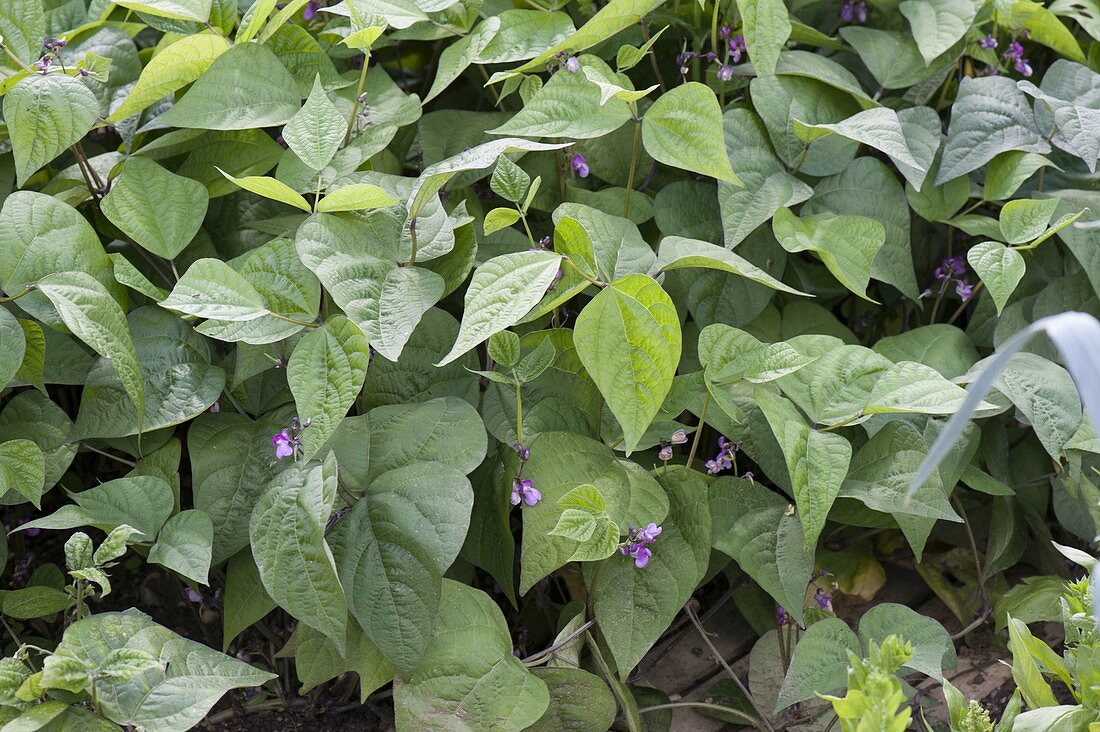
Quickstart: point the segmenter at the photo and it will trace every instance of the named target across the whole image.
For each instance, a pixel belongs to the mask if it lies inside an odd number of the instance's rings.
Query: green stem
[[[714,0],[714,4],[712,12],[711,25],[711,39],[712,49],[716,54],[718,51],[718,23],[719,7],[720,3],[719,0]]]
[[[700,411],[699,420],[691,449],[686,466],[690,471],[696,456],[705,424],[705,420],[710,399],[709,389],[705,392],[703,405]]]
[[[537,245],[533,236],[532,230],[530,229],[525,212],[517,208],[520,214],[522,223],[530,243],[532,247],[536,247]]]
[[[516,425],[517,441],[519,445],[524,445],[523,424],[523,407],[521,386],[517,381],[515,387],[517,407],[516,405]],[[513,377],[516,371],[513,369]]]
[[[37,289],[37,284],[29,284],[24,286],[23,290],[13,295],[6,297],[0,297],[0,303],[14,301]]]
[[[103,450],[101,450],[85,443],[81,443],[81,446],[90,451],[102,455],[118,462],[132,467],[136,467],[137,463],[112,454]]]
[[[620,686],[616,681],[612,672],[590,632],[586,631],[585,636],[601,673],[605,678],[614,695],[619,703],[621,708],[625,710],[629,708],[630,701],[624,698]],[[624,714],[625,719],[629,732],[641,732],[636,726],[631,714]],[[604,563],[600,563],[600,570]]]
[[[369,52],[365,52],[363,61],[359,77],[355,99],[353,100],[352,111],[348,123],[348,128],[346,132],[343,145],[347,146],[351,139],[352,132],[355,127],[355,122],[359,109],[360,104],[359,99],[362,94],[365,83],[365,79],[368,69],[370,56]]]
[[[579,267],[568,257],[564,257],[564,259],[581,277],[597,287],[605,287],[607,283],[604,282],[591,276],[585,272]]]
[[[635,128],[633,138],[627,185],[624,204],[624,218],[629,218],[630,206],[639,148],[641,124],[635,113]],[[632,104],[632,113],[634,104]]]
[[[411,252],[408,264],[409,266],[413,266],[416,261],[418,247],[416,229],[416,218],[415,216],[409,220],[409,227],[411,246]]]
[[[672,710],[686,708],[691,708],[706,709],[712,711],[730,715],[745,720],[746,723],[759,728],[758,720],[747,714],[734,708],[711,703],[699,702],[671,702],[671,703],[655,705],[638,709],[639,714],[643,714],[665,710]]]
[[[319,323],[308,321],[304,321],[287,316],[271,311],[270,310],[267,314],[275,319],[301,326],[315,328],[320,327]]]

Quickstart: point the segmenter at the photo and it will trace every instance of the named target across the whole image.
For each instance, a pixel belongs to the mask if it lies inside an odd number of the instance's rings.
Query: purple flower
[[[865,23],[868,15],[868,7],[863,1],[845,0],[841,3],[840,17],[843,22],[855,22],[859,24]]]
[[[996,49],[998,45],[997,39],[990,34],[988,34],[979,41],[979,45],[982,49],[989,50]]]
[[[957,280],[955,289],[957,293],[964,302],[970,299],[973,293],[974,286],[968,283],[964,280]]]
[[[190,586],[185,586],[183,589],[183,595],[189,602],[196,603],[201,603],[203,600],[202,596]]]
[[[519,505],[521,501],[525,502],[528,506],[535,506],[542,498],[541,494],[533,485],[532,480],[517,477],[513,481],[512,491],[510,500],[512,505]]]
[[[568,71],[572,73],[576,73],[580,71],[580,67],[579,60],[574,56],[570,56],[565,63],[565,67]]]
[[[718,81],[727,82],[731,80],[733,76],[733,67],[729,65],[722,65],[717,73]]]
[[[722,25],[719,32],[720,36],[723,40],[729,40],[731,32],[731,28],[728,26]]]
[[[670,443],[674,445],[685,444],[688,440],[685,430],[681,429],[678,429],[671,435],[670,439]]]
[[[743,54],[746,50],[746,43],[743,35],[739,34],[730,38],[728,45],[730,56],[730,60],[734,63],[740,63]]]
[[[275,454],[277,459],[282,459],[293,455],[295,446],[296,440],[290,436],[287,430],[283,430],[272,437],[272,443],[275,447]]]
[[[776,624],[777,628],[782,628],[787,624],[788,618],[785,610],[782,606],[777,604],[776,607]]]
[[[32,66],[43,74],[46,74],[52,65],[52,60],[49,56],[45,56],[32,64]]]
[[[319,8],[319,3],[313,0],[310,0],[305,7],[302,14],[303,20],[310,21],[315,17]]]
[[[942,264],[934,270],[933,274],[936,279],[942,281],[961,276],[966,273],[966,266],[965,259],[960,255],[954,255],[943,260]]]
[[[662,532],[662,528],[655,523],[651,523],[647,526],[640,529],[630,526],[626,542],[620,548],[620,552],[625,556],[635,559],[635,566],[640,569],[645,567],[652,556],[652,551],[646,546],[655,542],[657,538]]]
[[[25,533],[25,537],[33,537],[38,536],[41,530],[37,527],[33,527],[26,530]]]
[[[525,447],[519,443],[515,443],[512,447],[521,460],[525,462],[530,460],[531,454],[530,449]]]
[[[673,451],[671,445],[662,443],[662,444],[658,453],[658,458],[663,461],[666,462],[672,459],[673,455]]]
[[[713,460],[708,460],[705,464],[708,474],[715,475],[722,471],[733,467],[733,458],[734,454],[739,448],[738,444],[731,443],[723,436],[718,439],[719,452]]]
[[[636,530],[636,539],[646,544],[655,542],[657,537],[662,533],[663,529],[655,523],[651,523],[644,528]]]
[[[1033,74],[1033,70],[1026,58],[1021,57],[1014,60],[1013,65],[1016,71],[1022,75],[1022,76],[1029,77]]]
[[[1023,57],[1024,51],[1022,44],[1017,41],[1012,41],[1009,45],[1004,55],[1005,59],[1019,59]]]
[[[210,406],[209,411],[211,413],[215,413],[215,414],[220,412],[220,401],[215,400],[213,404]]]
[[[652,555],[651,550],[644,546],[640,545],[633,545],[628,548],[623,549],[623,553],[635,559],[635,567],[641,569],[646,567]]]
[[[814,599],[819,608],[828,612],[833,612],[832,597],[822,589],[818,588],[815,592]]]
[[[571,157],[570,164],[573,170],[580,178],[584,178],[588,177],[590,171],[584,155],[580,154],[575,154]]]

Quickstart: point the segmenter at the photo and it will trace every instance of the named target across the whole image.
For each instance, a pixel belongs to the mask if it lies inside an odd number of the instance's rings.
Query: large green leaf
[[[15,439],[0,443],[0,495],[14,491],[33,503],[36,508],[40,508],[40,500],[45,482],[45,464],[42,450],[36,443],[28,439]]]
[[[138,80],[122,102],[106,120],[111,123],[115,123],[129,116],[137,114],[151,105],[195,80],[222,54],[229,50],[231,44],[223,37],[215,33],[209,32],[185,36],[163,48],[147,63]]]
[[[871,276],[871,268],[879,251],[885,243],[885,230],[882,224],[871,218],[823,213],[798,218],[786,208],[775,211],[773,226],[776,238],[786,250],[792,252],[811,251],[818,255],[829,270],[845,287],[864,298],[870,300],[865,292]]]
[[[472,732],[483,729],[509,731],[526,729],[541,717],[549,705],[550,696],[545,683],[529,671],[513,655],[508,628],[498,607],[486,593],[450,580],[444,580],[441,595],[442,611],[428,641],[421,664],[409,678],[395,680],[394,696],[398,730]]]
[[[211,13],[212,0],[118,0],[117,4],[128,9],[175,20],[192,21],[200,23],[206,23]]]
[[[328,97],[318,75],[304,105],[285,125],[282,133],[283,139],[300,160],[314,170],[323,170],[330,162],[344,141],[348,125],[346,116],[341,113]]]
[[[994,301],[998,314],[1002,312],[1012,294],[1025,275],[1026,267],[1023,257],[1017,250],[995,241],[985,241],[970,248],[967,252],[967,260],[981,279]]]
[[[699,360],[705,369],[707,382],[715,384],[731,383],[744,380],[754,383],[766,383],[798,370],[813,361],[815,357],[802,355],[787,343],[766,344],[744,331],[721,324],[713,324],[704,328],[699,335]]]
[[[136,157],[124,163],[108,194],[101,202],[101,209],[106,217],[139,245],[156,255],[168,259],[175,258],[192,240],[198,232],[207,211],[208,195],[205,186],[194,180],[177,175],[146,158]]]
[[[554,75],[524,106],[522,110],[504,124],[490,131],[492,134],[534,137],[555,137],[575,139],[586,139],[600,137],[616,130],[632,117],[626,102],[613,97],[602,104],[600,88],[589,80],[585,73],[587,69],[605,77],[616,78],[607,65],[596,56],[579,56],[580,71],[574,72],[564,69]]]
[[[983,3],[976,0],[905,0],[898,8],[901,14],[908,20],[915,40],[926,65],[931,64],[933,60],[953,46],[967,33],[974,21]]]
[[[27,439],[33,441],[42,451],[44,462],[44,491],[54,486],[66,471],[76,454],[78,446],[70,441],[72,424],[67,414],[56,404],[39,391],[25,391],[15,395],[8,401],[0,415],[0,441]]]
[[[337,525],[330,537],[342,584],[349,599],[349,610],[368,636],[404,679],[412,676],[429,643],[429,639],[439,613],[443,574],[458,555],[468,528],[474,497],[468,479],[459,471],[440,463],[414,463],[386,472],[372,482],[367,493]]]
[[[578,668],[539,668],[532,673],[548,685],[550,696],[550,705],[546,712],[535,724],[528,728],[531,732],[587,732],[610,729],[616,715],[616,706],[614,697],[607,685],[600,677]]]
[[[38,528],[55,529],[67,529],[83,526],[94,526],[107,532],[121,525],[131,526],[143,534],[142,541],[152,541],[172,512],[176,500],[171,486],[162,479],[152,476],[133,476],[112,480],[72,495],[76,505],[66,505],[49,516],[34,520],[22,525],[20,529]]]
[[[208,585],[207,575],[210,567],[213,536],[213,525],[209,516],[200,510],[186,510],[172,516],[164,525],[149,553],[148,560],[172,570],[192,581]]]
[[[99,110],[99,103],[95,95],[81,79],[62,74],[32,74],[16,84],[4,97],[3,112],[7,124],[16,165],[16,184],[22,186],[32,174],[58,156],[70,146],[80,141],[95,123]]]
[[[662,163],[737,185],[742,184],[730,164],[723,141],[722,110],[714,93],[708,86],[695,82],[687,82],[662,95],[650,106],[642,120],[642,141],[646,151],[656,160]]]
[[[334,460],[323,463],[293,467],[275,476],[254,507],[249,524],[249,537],[255,561],[265,588],[272,599],[294,617],[328,637],[340,651],[344,652],[347,617],[347,606],[332,554],[323,533],[335,494],[336,468]]]
[[[175,105],[159,117],[159,122],[170,126],[212,130],[240,130],[284,124],[298,112],[300,99],[296,82],[273,52],[265,46],[255,43],[245,43],[232,48],[216,58]]]
[[[196,726],[226,692],[236,688],[259,686],[274,678],[275,674],[259,670],[243,662],[220,653],[200,643],[184,638],[157,624],[136,609],[119,613],[99,613],[73,624],[67,629],[55,653],[63,657],[79,659],[92,668],[101,668],[109,655],[121,649],[141,651],[158,660],[157,666],[130,678],[105,675],[95,680],[99,711],[117,724],[134,726],[153,732],[174,732]]]
[[[592,612],[615,660],[621,678],[625,679],[672,622],[705,574],[710,554],[710,514],[706,500],[706,483],[701,474],[678,467],[663,471],[656,477],[669,498],[669,514],[661,524],[663,531],[651,547],[652,557],[644,568],[635,567],[634,560],[617,552],[597,568],[590,590]]]
[[[955,667],[955,650],[950,636],[940,623],[933,618],[921,614],[912,608],[893,603],[882,603],[871,608],[860,618],[858,634],[864,651],[868,650],[871,642],[881,645],[884,639],[891,634],[897,635],[912,645],[912,655],[905,668],[917,671],[939,680],[943,680],[943,669]]]
[[[110,360],[113,369],[139,413],[143,410],[145,401],[142,375],[125,315],[110,293],[93,277],[83,272],[60,272],[39,280],[38,290],[50,300],[65,325],[80,339],[103,357]]]
[[[0,389],[5,388],[21,369],[27,350],[27,336],[19,320],[5,309],[0,309]]]
[[[777,700],[776,711],[784,709],[800,701],[814,698],[816,694],[830,693],[844,688],[847,684],[849,652],[858,654],[860,647],[859,639],[843,621],[837,618],[826,618],[811,625],[798,641]]]
[[[774,73],[779,56],[791,34],[792,28],[786,4],[781,0],[738,0],[737,6],[742,18],[742,30],[749,55],[757,74],[768,75]]]
[[[308,460],[331,436],[352,405],[364,382],[370,356],[367,340],[357,326],[344,316],[336,315],[329,319],[322,328],[311,331],[297,342],[287,364],[287,380],[294,397],[299,419],[311,422],[302,436],[303,457]]]
[[[662,238],[657,265],[662,272],[685,268],[701,268],[721,271],[740,276],[775,290],[797,295],[807,294],[786,285],[755,265],[728,249],[703,241],[675,236]]]
[[[711,484],[708,499],[712,520],[712,541],[714,548],[733,558],[743,570],[799,623],[803,623],[803,608],[807,588],[814,566],[814,552],[807,549],[800,518],[789,511],[787,501],[761,484],[748,479],[723,477]]]
[[[580,312],[574,331],[574,343],[579,357],[623,429],[624,446],[628,453],[634,450],[656,415],[671,387],[678,363],[682,344],[680,326],[673,302],[656,281],[644,275],[630,275],[607,286]]]
[[[814,548],[847,473],[852,455],[852,446],[842,435],[814,430],[789,401],[765,389],[757,389],[756,400],[783,452],[808,551]]]
[[[1034,115],[1025,96],[1011,79],[1001,76],[977,77],[965,77],[960,83],[956,100],[952,107],[951,118],[941,164],[935,180],[937,186],[979,168],[1001,153],[1012,150],[1043,153],[1049,152],[1050,147],[1037,128]]]
[[[1081,401],[1069,373],[1060,365],[1032,353],[1021,353],[1014,356],[1001,371],[995,383],[997,389],[1007,396],[1031,424],[1037,436],[1052,458],[1058,460],[1062,454],[1064,446],[1080,426],[1082,417]]]
[[[535,250],[497,256],[478,267],[466,292],[463,320],[456,340],[450,351],[436,366],[444,366],[458,358],[490,337],[520,321],[542,297],[545,291],[554,280],[562,261],[561,255],[547,251]]]
[[[161,307],[194,316],[226,321],[250,321],[261,317],[269,313],[265,300],[257,290],[222,260],[211,258],[204,258],[195,261],[177,282],[169,296],[159,303]]]

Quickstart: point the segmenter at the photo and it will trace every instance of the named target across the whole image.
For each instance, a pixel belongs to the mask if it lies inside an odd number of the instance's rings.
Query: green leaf
[[[912,645],[912,656],[904,667],[927,675],[943,683],[943,669],[955,667],[955,649],[949,634],[939,622],[908,607],[893,603],[882,603],[871,608],[860,618],[858,634],[865,654],[872,642],[880,645],[890,635],[897,635]]]
[[[348,671],[353,671],[359,676],[360,688],[359,694],[362,704],[377,689],[393,680],[393,668],[354,622],[349,621],[346,656],[338,651],[331,641],[307,626],[299,625],[287,646],[293,646],[296,673],[303,686],[299,692],[304,695],[313,688]]]
[[[177,20],[192,21],[205,24],[209,18],[212,4],[211,0],[118,0],[117,5],[154,16]]]
[[[889,336],[876,342],[873,348],[878,353],[895,362],[908,361],[918,362],[933,368],[946,378],[951,379],[965,374],[978,359],[978,354],[973,344],[964,332],[956,327],[943,324],[934,324],[916,328],[895,336]]]
[[[990,161],[986,169],[983,191],[983,199],[991,201],[1000,201],[1008,198],[1041,167],[1058,167],[1042,155],[1020,151],[1008,151],[998,155]]]
[[[312,208],[305,198],[281,181],[267,176],[249,176],[238,178],[233,176],[218,168],[222,175],[236,186],[260,196],[292,206],[308,213],[312,212]]]
[[[519,361],[521,349],[519,336],[510,331],[502,331],[489,338],[487,349],[489,356],[500,365],[507,367],[512,367]]]
[[[349,609],[367,635],[404,678],[410,678],[428,647],[430,634],[439,614],[443,573],[457,557],[468,529],[474,496],[468,480],[459,471],[439,463],[414,463],[385,473],[371,483],[369,491],[338,524],[330,537],[342,582],[349,598]]]
[[[79,79],[63,74],[34,74],[19,81],[4,97],[3,110],[9,133],[16,169],[16,184],[21,187],[31,175],[83,138],[95,123],[99,112],[99,103],[94,93]]]
[[[578,356],[624,430],[624,446],[628,454],[634,450],[659,410],[671,386],[679,360],[682,345],[679,320],[672,300],[652,278],[642,275],[629,275],[605,287],[579,314],[574,331],[574,342]]]
[[[1033,427],[1038,438],[1053,459],[1059,460],[1066,444],[1080,426],[1082,415],[1080,398],[1068,372],[1058,364],[1031,353],[1019,353],[1014,356],[1002,370],[995,383],[997,389],[1010,399]]]
[[[705,500],[706,484],[701,474],[677,466],[662,472],[657,479],[669,496],[669,513],[662,523],[662,533],[651,547],[652,557],[645,568],[635,568],[634,559],[616,553],[600,567],[590,589],[592,611],[616,663],[621,678],[625,678],[670,625],[705,573],[710,553],[710,513]]]
[[[713,520],[712,541],[714,548],[732,557],[745,572],[798,622],[803,624],[803,608],[807,586],[814,568],[814,552],[807,550],[800,518],[789,511],[787,500],[760,484],[748,479],[723,477],[713,482],[710,487],[708,502]]]
[[[136,83],[121,103],[106,120],[112,124],[139,113],[151,105],[194,81],[221,55],[230,49],[231,45],[227,39],[212,31],[183,36],[162,49],[149,60]]]
[[[849,653],[858,654],[860,647],[859,640],[843,621],[837,618],[826,618],[810,625],[795,646],[790,665],[778,696],[775,711],[778,712],[798,702],[814,698],[816,694],[830,693],[844,688],[847,684]]]
[[[73,602],[72,597],[61,591],[47,586],[33,586],[8,592],[3,597],[2,609],[3,614],[9,617],[22,620],[51,616],[69,608]]]
[[[107,536],[93,554],[91,563],[78,563],[69,560],[67,551],[67,564],[73,569],[82,569],[92,565],[100,567],[121,557],[125,554],[129,540],[134,534],[140,534],[136,528],[126,525],[121,525],[111,530]],[[65,548],[68,549],[68,542]]]
[[[80,339],[103,357],[109,359],[117,376],[139,413],[144,409],[145,400],[142,375],[126,318],[121,308],[108,291],[93,277],[83,272],[61,272],[39,280],[38,290],[51,301],[65,325]]]
[[[143,652],[161,663],[127,680],[111,677],[96,680],[99,712],[117,724],[139,727],[152,732],[171,732],[196,726],[226,692],[233,689],[264,684],[275,676],[218,652],[200,643],[186,639],[155,623],[139,611],[129,610],[122,613],[99,613],[71,625],[65,632],[55,654],[82,660],[91,668],[100,668],[118,658],[120,650]],[[84,721],[75,728],[91,728]]]
[[[332,554],[323,535],[335,493],[336,474],[334,460],[321,465],[294,466],[276,476],[256,503],[249,523],[249,536],[254,558],[265,588],[272,599],[294,617],[331,639],[340,652],[344,653],[347,616],[346,602]]]
[[[978,0],[906,0],[897,8],[908,21],[926,66],[964,37],[972,25],[983,3]]]
[[[646,112],[642,122],[642,140],[645,150],[656,160],[662,163],[737,185],[742,183],[731,167],[723,142],[722,112],[715,94],[708,86],[695,82],[687,82],[660,96]]]
[[[49,655],[43,661],[41,684],[44,688],[65,690],[74,693],[84,692],[91,683],[91,670],[83,662],[78,659],[56,655]]]
[[[1036,125],[1035,119],[1026,97],[1011,79],[1000,76],[980,77],[965,77],[960,83],[956,100],[952,107],[951,119],[940,166],[935,182],[937,186],[977,169],[1001,153],[1012,150],[1042,153],[1049,152],[1050,146],[1043,138]]]
[[[159,303],[161,307],[197,317],[228,321],[250,321],[266,315],[269,311],[263,298],[258,291],[222,260],[211,258],[203,258],[195,261],[177,282],[169,297]]]
[[[707,242],[675,236],[669,236],[661,240],[657,265],[661,271],[668,271],[684,268],[705,268],[734,274],[773,289],[797,295],[809,295],[786,285],[732,251]]]
[[[856,25],[848,25],[839,29],[840,35],[851,45],[877,81],[885,89],[901,89],[917,85],[923,81],[939,78],[946,68],[954,65],[964,49],[965,39],[941,55],[930,64],[925,64],[921,49],[911,33],[883,30]]]
[[[801,521],[807,552],[815,547],[828,515],[845,479],[852,456],[852,446],[842,435],[814,430],[789,401],[769,391],[756,389],[755,398],[783,452],[796,504],[796,510]]]
[[[1008,646],[1012,656],[1012,677],[1030,708],[1057,707],[1057,702],[1050,685],[1044,678],[1040,666],[1032,653],[1033,644],[1042,642],[1034,638],[1024,623],[1019,620],[1009,617],[1008,622],[1009,639]]]
[[[5,388],[21,369],[27,349],[27,337],[21,322],[6,309],[0,309],[0,389]]]
[[[318,76],[309,95],[301,109],[287,122],[283,129],[282,135],[289,148],[308,166],[314,170],[321,171],[329,164],[344,141],[348,128],[347,119],[330,100]]]
[[[267,594],[250,551],[244,548],[230,558],[227,565],[224,604],[222,616],[223,628],[222,651],[226,651],[239,634],[255,623],[261,620],[272,610],[276,608],[276,604]],[[309,626],[299,625],[304,630]]]
[[[22,319],[16,320],[23,333],[23,349],[18,348],[17,337],[9,352],[20,355],[18,368],[15,374],[15,378],[23,380],[45,394],[46,390],[44,382],[45,372],[45,357],[46,341],[44,332],[41,325],[35,321]],[[8,348],[6,341],[4,348]]]
[[[160,302],[168,296],[168,292],[162,288],[154,284],[121,253],[114,252],[108,255],[112,263],[113,273],[116,281],[125,286],[148,297],[156,302]]]
[[[1009,27],[1019,27],[1028,28],[1029,38],[1054,50],[1060,55],[1083,65],[1086,61],[1085,55],[1073,34],[1058,18],[1051,9],[1030,0],[1014,0],[1010,3],[998,4],[995,8],[997,21]]]
[[[119,682],[124,683],[141,673],[154,668],[160,668],[160,664],[157,659],[147,652],[139,649],[116,649],[108,654],[98,669],[99,673],[107,676]]]
[[[586,732],[610,729],[616,715],[616,705],[614,697],[607,685],[600,677],[579,668],[539,668],[533,670],[534,675],[546,683],[550,694],[550,704],[544,715],[533,725],[527,728],[529,732]]]
[[[150,550],[148,560],[172,570],[188,579],[201,584],[208,584],[207,575],[210,567],[214,529],[210,517],[201,510],[185,510],[171,517],[161,529],[156,542]]]
[[[583,67],[582,71],[588,81],[596,85],[600,91],[600,97],[599,102],[601,107],[613,99],[630,104],[638,101],[657,89],[659,85],[653,85],[645,89],[636,91],[628,80],[622,76],[613,76],[609,69],[605,66],[588,65]]]
[[[561,255],[550,252],[536,250],[502,255],[489,260],[476,269],[465,296],[463,320],[456,340],[449,353],[435,365],[443,366],[451,362],[497,333],[519,322],[540,299],[555,277],[561,263]]]
[[[196,236],[207,212],[208,196],[206,189],[201,183],[175,174],[146,158],[134,157],[125,162],[109,193],[101,202],[101,210],[110,221],[144,249],[166,259],[174,259]]]
[[[792,29],[786,4],[781,0],[738,0],[737,6],[742,19],[742,30],[750,59],[757,74],[769,75],[774,73],[779,56],[791,34]]]
[[[168,126],[213,130],[235,130],[282,125],[291,119],[300,109],[297,83],[273,52],[265,46],[255,43],[244,43],[233,47],[216,58],[175,105],[159,117],[159,122]]]
[[[501,611],[486,593],[450,580],[443,580],[440,606],[442,610],[417,670],[407,680],[395,679],[394,698],[398,726],[404,729],[488,729],[517,732],[535,723],[547,709],[550,699],[546,684],[524,667],[521,661],[513,656],[510,635]]]
[[[490,210],[486,215],[483,222],[483,232],[486,237],[496,232],[510,227],[520,220],[521,216],[520,212],[514,209],[501,207]]]
[[[446,90],[471,64],[475,62],[492,42],[504,22],[504,17],[487,17],[469,33],[444,49],[439,57],[436,74],[432,85],[422,102],[425,104]],[[549,13],[536,13],[545,18]]]
[[[996,241],[985,241],[970,248],[967,253],[967,261],[981,279],[994,301],[998,315],[1002,312],[1009,299],[1026,272],[1026,266],[1022,255],[1016,249],[1010,248]]]
[[[883,152],[900,167],[916,168],[921,173],[926,172],[927,166],[931,162],[930,158],[922,163],[917,161],[909,147],[902,124],[897,112],[884,106],[863,111],[836,124],[806,124],[794,119],[794,134],[805,142],[811,143],[831,132],[867,145]]]
[[[31,528],[66,529],[81,526],[93,526],[108,531],[122,525],[129,525],[143,534],[143,541],[152,541],[172,512],[176,499],[171,486],[162,479],[151,476],[130,476],[109,481],[72,495],[77,505],[66,505],[49,516],[34,520],[20,526],[20,531]]]
[[[558,137],[574,139],[587,139],[601,137],[619,128],[632,117],[627,102],[614,98],[601,104],[601,89],[588,79],[583,70],[590,67],[602,77],[615,78],[614,73],[598,57],[585,55],[577,57],[583,71],[557,73],[524,105],[522,110],[504,124],[490,131],[491,134],[536,137]]]
[[[1016,245],[1031,241],[1043,233],[1058,207],[1060,201],[1056,199],[1018,199],[1007,202],[1002,208],[999,219],[1000,227],[1007,243]]]
[[[490,181],[491,190],[512,203],[518,204],[524,200],[531,185],[531,178],[524,170],[506,156],[502,156],[498,159]]]
[[[717,323],[705,327],[700,333],[698,350],[700,363],[704,366],[708,382],[716,384],[732,383],[744,380],[754,383],[767,383],[797,370],[817,359],[812,356],[804,356],[785,342],[770,344],[763,343],[744,331]]]
[[[294,397],[297,413],[303,423],[308,420],[311,426],[302,433],[303,458],[308,460],[329,438],[350,409],[364,382],[370,358],[368,342],[358,327],[344,316],[336,315],[329,319],[322,328],[312,330],[299,340],[287,364],[287,380]]]
[[[780,244],[789,252],[811,251],[817,254],[836,279],[851,291],[872,302],[865,292],[871,275],[871,268],[877,254],[885,242],[885,229],[879,221],[860,216],[841,216],[825,213],[798,218],[787,209],[779,209],[773,217],[773,229]]]
[[[317,212],[359,211],[369,209],[384,208],[392,205],[398,201],[380,187],[369,184],[350,184],[330,191],[317,203]]]

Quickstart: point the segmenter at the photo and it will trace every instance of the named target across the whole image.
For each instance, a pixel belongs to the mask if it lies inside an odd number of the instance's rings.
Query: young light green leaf
[[[321,171],[329,164],[344,141],[348,126],[346,116],[339,111],[329,98],[318,75],[315,79],[313,87],[303,106],[285,125],[282,132],[283,139],[298,158],[313,170]]]
[[[142,534],[135,528],[125,524],[116,527],[109,532],[107,536],[95,551],[90,562],[86,563],[70,560],[68,550],[68,541],[66,547],[67,565],[72,569],[81,569],[92,565],[100,567],[121,557],[125,554],[130,538],[136,534],[141,541]]]
[[[810,296],[783,283],[728,249],[703,241],[675,236],[669,236],[661,240],[657,265],[662,272],[685,268],[702,268],[716,270],[738,275],[752,281],[779,291],[797,295]]]
[[[531,178],[524,170],[506,156],[501,156],[498,160],[490,180],[490,187],[492,191],[511,202],[517,204],[524,200],[526,194],[531,185]]]
[[[817,254],[832,274],[847,288],[865,299],[874,302],[866,294],[871,268],[877,254],[885,242],[885,229],[879,221],[860,216],[841,216],[825,213],[798,218],[786,208],[777,210],[773,218],[773,228],[776,238],[785,250],[792,252],[811,251]]]
[[[211,258],[204,258],[195,261],[177,282],[169,297],[159,303],[161,307],[197,317],[234,322],[254,320],[266,315],[269,311],[263,298],[258,291],[222,260]]]
[[[742,183],[731,167],[723,141],[722,112],[714,93],[708,86],[695,82],[688,82],[662,95],[650,106],[642,120],[642,141],[645,149],[656,161],[737,185]]]
[[[1018,245],[1032,240],[1044,233],[1059,204],[1059,198],[1049,199],[1018,199],[1007,202],[1002,208],[999,219],[1000,227],[1008,244]]]
[[[1016,250],[995,241],[986,241],[972,247],[967,253],[967,261],[981,279],[994,301],[998,314],[1002,312],[1013,292],[1026,273],[1026,267],[1023,256]]]
[[[579,314],[574,331],[574,343],[578,356],[623,429],[625,450],[629,453],[634,450],[659,410],[672,384],[681,351],[680,323],[672,300],[652,278],[642,275],[629,275],[605,287]]]
[[[744,380],[754,383],[766,383],[798,370],[814,361],[816,357],[802,355],[785,342],[766,344],[744,331],[717,323],[705,327],[699,334],[699,359],[706,371],[707,380],[716,384],[731,383]]]
[[[545,251],[528,251],[498,256],[484,263],[475,271],[465,296],[464,315],[458,336],[451,350],[436,366],[444,366],[499,332],[517,323],[541,298],[555,277],[561,263],[561,255]]]
[[[297,342],[287,364],[287,380],[295,401],[298,416],[304,422],[308,420],[311,425],[302,434],[302,449],[304,458],[309,459],[323,446],[350,409],[364,382],[370,358],[368,341],[356,325],[344,316],[337,315],[330,318],[322,328],[312,330]]]
[[[1009,151],[1000,154],[990,161],[986,169],[983,191],[983,199],[991,201],[999,201],[1009,198],[1035,172],[1044,167],[1058,167],[1043,155],[1021,151]]]
[[[292,206],[308,213],[312,212],[312,208],[303,196],[278,179],[265,176],[249,176],[238,178],[231,175],[220,168],[216,168],[223,176],[237,186],[260,196]]]
[[[117,5],[133,10],[164,18],[201,23],[206,23],[210,16],[212,5],[212,0],[118,0]]]
[[[257,43],[244,43],[235,46],[216,58],[175,105],[159,117],[160,122],[168,126],[213,130],[238,130],[286,124],[299,110],[298,85],[279,59],[268,47]]]
[[[101,210],[110,221],[144,249],[166,259],[173,259],[195,238],[207,212],[208,196],[206,188],[200,182],[174,174],[147,158],[135,157],[125,162],[109,193],[101,200]]]
[[[493,209],[487,213],[483,222],[483,232],[486,237],[496,232],[507,228],[518,222],[521,217],[520,212],[514,209],[501,207]]]
[[[125,314],[103,285],[89,275],[82,272],[60,272],[38,281],[38,290],[48,298],[67,327],[86,344],[103,357],[109,359],[117,376],[139,413],[144,409],[145,401],[143,379]]]
[[[174,571],[187,579],[204,585],[208,584],[208,573],[211,562],[214,528],[210,517],[201,510],[185,510],[172,516],[164,525],[158,535],[156,542],[149,551],[148,560]]]
[[[792,28],[786,4],[781,0],[737,0],[737,6],[742,18],[742,30],[750,59],[757,74],[769,75],[774,73],[779,56],[791,34]]]
[[[75,143],[79,142],[95,123],[99,112],[99,103],[95,95],[81,79],[62,74],[34,74],[23,79],[8,91],[4,99],[3,109],[15,161],[17,186],[22,187],[30,176]]]
[[[139,113],[151,105],[194,81],[202,75],[218,57],[230,49],[231,45],[227,39],[212,31],[184,36],[162,49],[149,60],[133,88],[106,120],[113,124]]]
[[[389,207],[399,201],[377,185],[368,184],[350,184],[330,191],[319,201],[316,208],[318,212],[358,211]]]
[[[343,654],[347,619],[346,602],[332,554],[323,534],[336,490],[335,460],[322,464],[295,466],[277,475],[256,503],[249,523],[249,537],[259,574],[270,597],[294,617],[328,637]]]
[[[653,85],[643,90],[636,91],[621,84],[625,83],[624,78],[610,76],[610,68],[593,65],[588,65],[581,68],[586,78],[600,89],[600,105],[602,106],[612,99],[616,99],[628,103],[637,102],[659,87],[657,85]]]

